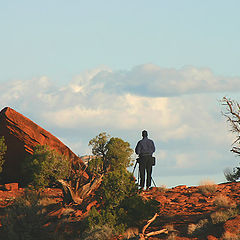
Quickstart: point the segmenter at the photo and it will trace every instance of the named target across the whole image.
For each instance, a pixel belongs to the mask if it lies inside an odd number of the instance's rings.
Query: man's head
[[[142,133],[142,137],[147,137],[148,135],[148,134],[146,130],[143,130]]]

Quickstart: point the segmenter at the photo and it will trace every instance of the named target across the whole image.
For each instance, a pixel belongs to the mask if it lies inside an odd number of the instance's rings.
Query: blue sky
[[[88,141],[103,130],[114,136],[118,136],[129,142],[133,148],[140,137],[141,130],[146,128],[155,142],[158,149],[156,155],[159,161],[154,170],[154,177],[158,185],[163,184],[170,186],[181,184],[196,185],[203,179],[208,178],[218,182],[224,181],[222,170],[228,166],[232,167],[237,165],[237,160],[229,151],[234,136],[229,133],[229,128],[221,114],[222,107],[218,100],[227,95],[239,101],[240,61],[240,18],[239,14],[240,2],[236,0],[225,1],[187,0],[164,1],[158,0],[145,1],[141,0],[122,1],[108,0],[76,1],[47,0],[37,1],[23,0],[21,1],[0,1],[0,27],[1,31],[0,46],[0,100],[1,108],[9,106],[25,115],[58,137],[78,154],[83,155],[89,152]]]

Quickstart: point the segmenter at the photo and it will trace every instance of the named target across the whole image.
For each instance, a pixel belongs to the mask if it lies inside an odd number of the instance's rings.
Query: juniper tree
[[[39,188],[49,186],[54,183],[58,180],[67,178],[70,172],[70,163],[69,159],[56,151],[57,150],[51,149],[46,145],[38,145],[34,147],[34,151],[33,155],[27,157],[24,162],[22,166],[22,171],[26,181],[26,184],[30,184],[36,188]]]

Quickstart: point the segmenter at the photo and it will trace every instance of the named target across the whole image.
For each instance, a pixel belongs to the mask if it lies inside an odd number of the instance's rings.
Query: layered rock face
[[[78,161],[83,167],[85,163],[76,155],[65,145],[57,138],[47,131],[42,128],[32,121],[21,114],[10,108],[6,106],[0,113],[0,136],[4,136],[6,142],[7,148],[6,158],[4,163],[2,175],[3,175],[1,182],[5,183],[10,182],[17,182],[21,183],[23,181],[20,170],[22,161],[26,158],[27,155],[33,153],[33,147],[37,145],[48,145],[50,148],[55,149],[60,153],[68,157],[71,162],[75,162]],[[87,178],[87,174],[85,174],[86,179]]]

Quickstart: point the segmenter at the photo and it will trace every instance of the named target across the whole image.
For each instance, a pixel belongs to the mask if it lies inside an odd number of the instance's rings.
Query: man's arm
[[[140,153],[140,149],[141,149],[140,145],[140,141],[139,141],[136,146],[135,151],[135,152],[138,156]]]
[[[152,143],[152,152],[155,152],[155,146],[153,140]]]

